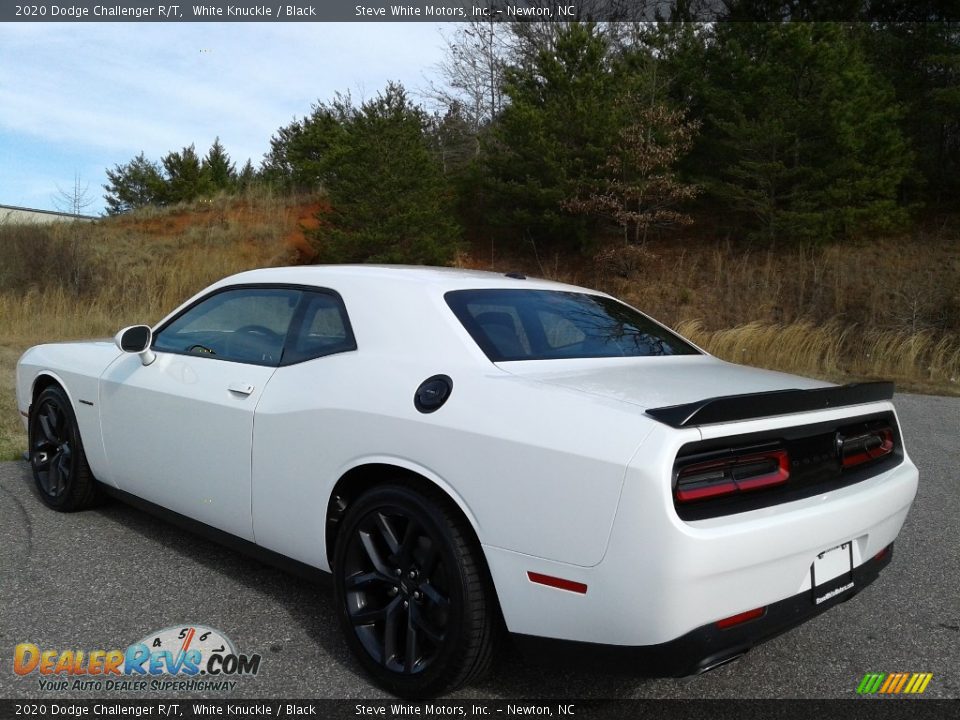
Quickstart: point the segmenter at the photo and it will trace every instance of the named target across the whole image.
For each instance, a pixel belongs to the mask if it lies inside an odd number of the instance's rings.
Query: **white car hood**
[[[499,368],[518,377],[637,405],[645,409],[681,404],[722,396],[790,389],[808,389],[826,387],[832,384],[788,374],[732,364],[707,355],[690,356],[519,361],[497,363]]]

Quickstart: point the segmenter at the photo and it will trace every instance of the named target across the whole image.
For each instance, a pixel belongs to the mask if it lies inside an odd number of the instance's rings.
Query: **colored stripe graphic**
[[[932,679],[932,673],[866,673],[855,691],[859,694],[922,694]]]
[[[876,693],[880,686],[880,685],[886,676],[884,673],[867,673],[864,677],[857,689],[857,694],[871,694]]]

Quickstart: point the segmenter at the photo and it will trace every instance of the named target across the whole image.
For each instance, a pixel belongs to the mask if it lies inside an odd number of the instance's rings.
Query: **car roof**
[[[502,273],[447,267],[388,265],[309,265],[258,269],[240,273],[223,279],[215,286],[252,283],[274,283],[314,285],[336,289],[349,285],[355,287],[374,285],[381,291],[391,285],[398,289],[413,286],[423,289],[427,285],[440,292],[461,289],[496,288],[515,289],[540,289],[582,292],[598,294],[595,290],[538,278],[512,277]]]

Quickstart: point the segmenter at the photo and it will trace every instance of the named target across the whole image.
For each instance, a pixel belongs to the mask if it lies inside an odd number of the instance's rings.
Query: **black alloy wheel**
[[[98,500],[98,489],[86,461],[74,413],[69,400],[63,390],[57,386],[50,386],[42,392],[32,405],[29,424],[29,458],[36,486],[41,498],[47,506],[60,511],[67,512],[88,508]]]
[[[485,565],[468,523],[440,492],[423,493],[404,486],[385,486],[368,491],[349,508],[337,542],[334,572],[339,612],[347,640],[359,661],[381,686],[403,697],[429,697],[462,684],[484,672],[490,663],[495,613]]]

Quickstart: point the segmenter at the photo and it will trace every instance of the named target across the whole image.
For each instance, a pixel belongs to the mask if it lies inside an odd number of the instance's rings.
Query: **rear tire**
[[[84,452],[75,415],[71,403],[61,387],[54,385],[43,390],[32,405],[29,421],[29,459],[37,489],[42,500],[48,507],[61,512],[71,512],[92,507],[100,498],[100,491],[87,463]]]
[[[496,624],[496,605],[482,553],[467,522],[444,494],[437,491],[420,491],[404,485],[388,485],[370,489],[350,506],[339,532],[334,559],[334,575],[337,609],[348,646],[377,684],[395,695],[410,698],[432,697],[476,679],[488,670],[492,657]]]

